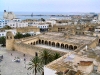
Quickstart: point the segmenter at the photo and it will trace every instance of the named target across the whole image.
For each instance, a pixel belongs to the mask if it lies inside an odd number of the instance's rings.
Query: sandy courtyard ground
[[[27,54],[26,54],[24,58],[23,54],[23,53],[16,51],[7,51],[6,48],[0,47],[0,55],[3,55],[3,61],[0,62],[0,74],[3,75],[35,75],[31,73],[33,72],[29,70],[27,70],[28,66],[29,68],[28,64],[30,60],[30,59],[33,57]],[[15,62],[14,61],[15,56],[16,57],[19,57],[21,61],[19,62],[21,63]],[[25,57],[26,61],[26,63],[25,65],[24,59]],[[42,75],[38,73],[37,75]],[[12,57],[11,55],[12,52]],[[26,68],[25,67],[26,65]]]

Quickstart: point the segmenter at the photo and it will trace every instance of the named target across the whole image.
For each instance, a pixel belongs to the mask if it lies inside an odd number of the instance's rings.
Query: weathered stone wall
[[[14,40],[10,39],[12,40],[6,40],[7,44],[6,42],[6,46],[7,50],[13,50],[15,48],[13,46]]]
[[[90,49],[91,48],[95,48],[98,44],[98,39],[97,39],[92,42],[90,43],[92,44],[89,44]]]
[[[33,31],[36,32],[40,32],[40,29],[36,27],[22,27],[24,28],[19,28],[15,29],[17,30],[17,32],[23,33],[32,31],[31,32]]]
[[[30,45],[21,43],[14,43],[14,50],[20,51],[20,52],[32,55],[33,57],[35,53],[35,52],[39,52],[38,53],[44,50],[47,50],[52,53],[56,53],[54,52],[60,53],[61,56],[67,53],[65,52],[58,51],[50,50],[45,48],[39,47],[35,47],[34,45]]]

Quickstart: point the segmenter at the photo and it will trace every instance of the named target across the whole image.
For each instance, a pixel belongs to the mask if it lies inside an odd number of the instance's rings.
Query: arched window
[[[58,43],[56,43],[56,47],[60,47],[60,44]]]
[[[62,42],[61,47],[62,48],[64,48],[64,44]]]

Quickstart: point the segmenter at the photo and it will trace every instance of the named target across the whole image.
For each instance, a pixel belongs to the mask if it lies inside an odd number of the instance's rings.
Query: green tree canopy
[[[36,75],[38,71],[39,72],[42,72],[43,70],[43,66],[41,64],[41,59],[37,56],[33,57],[30,61],[29,64],[30,68],[29,66],[28,70],[33,70],[33,73]]]
[[[27,37],[32,36],[28,33],[27,33],[23,35],[23,37]]]
[[[4,37],[0,37],[0,44],[1,44],[5,45],[6,43],[6,38]]]
[[[15,36],[14,38],[17,39],[23,38],[23,33],[22,35],[19,31]]]
[[[53,56],[53,60],[55,60],[59,58],[60,57],[62,56],[58,53],[54,53]]]
[[[40,20],[44,22],[46,20],[44,18],[40,18],[42,19]]]
[[[40,53],[41,63],[45,65],[47,64],[53,60],[52,57],[52,56],[48,50],[44,50]]]
[[[9,26],[7,25],[2,28],[4,29],[13,29]]]

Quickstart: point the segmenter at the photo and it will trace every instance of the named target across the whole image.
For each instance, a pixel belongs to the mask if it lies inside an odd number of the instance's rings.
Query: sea
[[[37,20],[42,18],[47,19],[51,18],[51,16],[18,16],[21,15],[32,15],[30,14],[37,15],[81,15],[85,13],[80,13],[66,12],[13,12],[16,16],[16,18],[19,18],[23,20],[28,19],[37,19]],[[0,19],[3,19],[3,12],[0,12]],[[52,18],[64,18],[66,17],[62,17],[57,16],[55,17]]]

